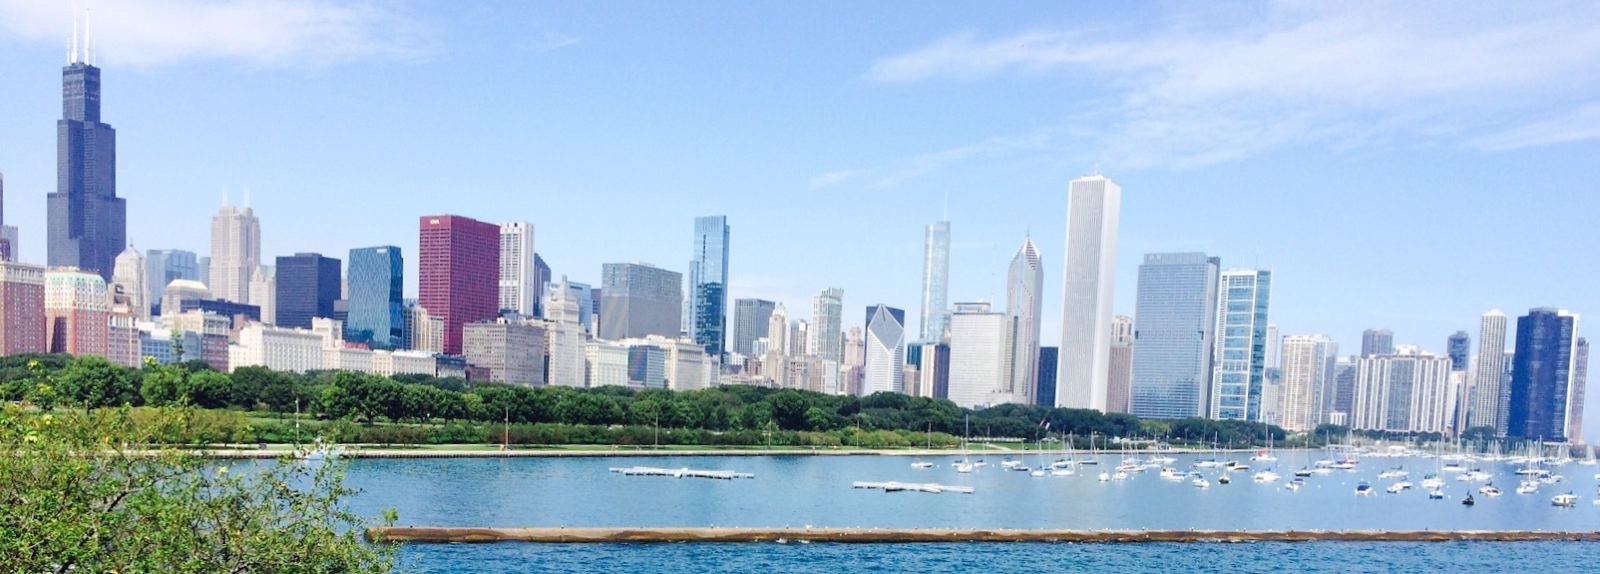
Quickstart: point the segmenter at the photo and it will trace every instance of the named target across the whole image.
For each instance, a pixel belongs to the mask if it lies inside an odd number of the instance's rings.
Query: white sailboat
[[[965,419],[964,426],[964,435],[962,441],[962,459],[954,464],[953,467],[958,473],[970,473],[974,471],[976,467],[969,459],[967,455],[968,438],[967,435],[970,435],[970,415]]]

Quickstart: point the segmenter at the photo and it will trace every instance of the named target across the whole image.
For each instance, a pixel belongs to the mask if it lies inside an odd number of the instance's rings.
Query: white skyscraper
[[[1014,400],[1033,405],[1036,388],[1041,316],[1042,276],[1042,264],[1036,247],[1028,237],[1013,259],[1008,274],[1006,308],[1006,314],[1009,319],[1010,356],[1007,362],[1007,375],[1003,392],[1013,395]]]
[[[1473,381],[1468,393],[1471,409],[1469,413],[1468,427],[1490,426],[1503,433],[1507,422],[1499,419],[1502,376],[1504,374],[1507,316],[1495,308],[1481,316],[1478,356]]]
[[[1320,392],[1331,384],[1332,366],[1337,357],[1337,344],[1324,335],[1305,336],[1290,336],[1283,338],[1281,352],[1281,385],[1279,413],[1279,423],[1285,430],[1302,432],[1313,430],[1317,424],[1316,402]]]
[[[1107,405],[1107,383],[1109,371],[1113,289],[1115,276],[1117,231],[1120,213],[1120,187],[1113,181],[1098,174],[1071,181],[1069,188],[1068,216],[1064,262],[1062,333],[1058,361],[1055,402],[1058,407],[1106,410]]]
[[[499,265],[500,270],[499,287],[499,307],[503,310],[510,310],[522,316],[534,316],[538,301],[540,278],[534,261],[535,253],[535,233],[533,224],[524,222],[501,223],[501,241]]]
[[[1210,419],[1263,421],[1265,396],[1267,333],[1269,315],[1272,272],[1268,270],[1235,269],[1220,273],[1215,319],[1216,323],[1210,414]]]
[[[261,322],[270,325],[275,325],[276,291],[275,266],[263,265],[257,267],[252,275],[249,287],[251,305],[257,305],[259,309]]]
[[[1010,318],[1002,313],[993,312],[988,303],[957,303],[950,323],[948,398],[959,406],[970,408],[1019,400],[1004,392],[1005,366],[1008,357],[1007,335]]]
[[[948,286],[950,243],[950,222],[940,221],[926,227],[921,306],[921,328],[919,335],[920,341],[938,341],[948,326],[950,315],[948,307]]]
[[[865,336],[865,353],[861,394],[865,396],[878,392],[904,392],[904,380],[903,376],[905,341],[904,311],[880,304],[867,309]]]
[[[150,321],[151,295],[145,291],[148,284],[146,262],[144,256],[130,245],[126,250],[115,259],[111,290],[114,304],[120,304],[128,306],[126,312],[133,314],[141,321]]]
[[[821,291],[814,299],[810,338],[809,354],[838,362],[842,361],[842,305],[843,289],[829,288]]]
[[[224,204],[213,217],[208,285],[209,289],[215,298],[238,303],[255,304],[250,298],[250,283],[252,276],[260,262],[260,223],[250,207],[237,208]]]
[[[1350,423],[1352,429],[1396,432],[1443,433],[1450,431],[1450,415],[1454,402],[1449,383],[1450,361],[1448,357],[1425,353],[1410,345],[1396,348],[1396,354],[1362,357],[1355,360],[1356,377]]]

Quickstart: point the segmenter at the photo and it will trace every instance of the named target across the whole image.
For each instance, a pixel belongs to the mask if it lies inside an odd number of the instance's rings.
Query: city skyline
[[[550,256],[557,275],[598,284],[602,261],[681,261],[681,227],[697,212],[723,212],[743,230],[725,298],[766,298],[801,310],[817,290],[834,285],[845,290],[844,309],[877,302],[908,309],[916,308],[921,229],[936,216],[941,194],[951,193],[951,222],[962,230],[952,245],[949,301],[998,301],[1007,252],[1019,230],[1040,238],[1047,261],[1060,261],[1067,182],[1098,164],[1127,189],[1119,237],[1113,312],[1132,315],[1134,264],[1144,254],[1180,249],[1217,253],[1226,263],[1275,270],[1282,279],[1271,317],[1286,333],[1323,333],[1353,348],[1357,331],[1381,324],[1395,331],[1394,341],[1442,353],[1446,335],[1465,329],[1487,308],[1524,309],[1552,305],[1583,312],[1597,307],[1582,278],[1600,275],[1589,257],[1567,262],[1516,248],[1522,236],[1575,245],[1596,243],[1580,217],[1594,205],[1576,175],[1597,151],[1591,137],[1510,146],[1521,127],[1540,125],[1540,109],[1522,111],[1529,124],[1468,132],[1478,138],[1505,136],[1500,147],[1477,145],[1466,135],[1440,146],[1425,138],[1351,149],[1358,136],[1294,141],[1333,155],[1312,160],[1283,145],[1209,162],[1181,154],[1166,163],[1080,153],[1046,163],[1027,150],[1057,146],[1061,137],[1007,138],[1013,117],[984,116],[985,127],[940,124],[944,138],[976,140],[948,159],[929,149],[929,171],[885,183],[896,157],[925,157],[903,141],[884,141],[884,152],[862,154],[871,165],[854,169],[848,154],[832,155],[805,146],[804,161],[765,174],[748,168],[695,171],[712,190],[639,217],[618,213],[617,225],[634,226],[663,241],[630,241],[601,237],[573,224],[599,205],[655,194],[679,198],[655,185],[630,188],[631,179],[560,169],[561,153],[502,182],[445,179],[429,172],[391,197],[383,194],[408,167],[356,153],[349,164],[241,142],[208,140],[193,117],[160,125],[161,98],[206,76],[165,61],[138,60],[136,37],[117,27],[116,7],[107,6],[98,64],[105,69],[106,117],[117,121],[122,154],[117,190],[129,199],[129,240],[143,249],[210,252],[204,237],[218,187],[249,185],[257,191],[264,260],[304,252],[340,255],[356,246],[392,244],[410,251],[409,221],[423,213],[457,213],[486,220],[529,219],[541,227],[540,250]],[[950,85],[970,99],[1006,83],[1050,84],[1084,70],[1027,52],[1019,60],[971,61],[966,72],[950,57],[973,57],[1030,27],[1009,19],[980,19],[979,29],[963,37],[952,20],[933,19],[892,40],[803,71],[828,78],[862,107],[908,97],[930,85]],[[0,32],[21,47],[0,59],[0,69],[21,80],[0,104],[0,170],[8,173],[11,224],[21,227],[21,262],[45,262],[43,195],[54,186],[46,110],[24,103],[54,97],[68,12],[42,16],[8,3]],[[201,60],[201,68],[226,74],[215,96],[191,89],[184,99],[213,112],[239,87],[286,78],[340,90],[340,70],[370,79],[360,64],[377,58],[380,68],[405,75],[463,63],[461,53],[447,49],[433,61],[354,56],[308,69],[292,62],[252,67],[246,55]],[[1395,231],[1386,215],[1347,219],[1335,229],[1293,216],[1309,208],[1346,207],[1396,199],[1432,205],[1449,196],[1454,204],[1407,225],[1435,233]],[[1371,245],[1406,244],[1408,249],[1495,255],[1493,269],[1455,269],[1376,251]],[[294,121],[293,110],[273,108],[294,131],[254,123],[236,113],[199,115],[241,118],[240,128],[269,142],[318,137],[319,126]],[[549,66],[564,58],[586,58],[616,31],[605,29],[548,50],[523,52],[531,66]],[[1041,344],[1060,344],[1059,271],[1045,273]],[[491,189],[525,189],[550,170],[558,183],[531,185],[551,197],[534,210]],[[1302,24],[1361,21],[1361,17],[1332,9],[1279,15]],[[182,137],[215,144],[207,165],[180,164],[165,155],[193,149]],[[1403,277],[1378,289],[1363,287],[1350,270],[1351,252],[1365,253],[1361,272]],[[734,179],[779,183],[757,201],[735,199]],[[352,105],[338,97],[298,101],[321,116]],[[1033,168],[992,184],[975,183],[1018,161]],[[672,187],[701,181],[680,168],[657,174]],[[1477,190],[1506,188],[1512,173],[1525,203]],[[1219,234],[1233,216],[1261,223],[1248,232]],[[1473,34],[1496,29],[1466,14],[1460,25]],[[581,202],[559,199],[590,186],[603,189]],[[1237,216],[1206,205],[1218,202],[1251,208]],[[555,14],[547,26],[584,21],[578,14]],[[729,123],[707,122],[712,134],[739,134]],[[1138,19],[1113,12],[1097,15],[1124,26]],[[681,129],[691,127],[692,114],[662,120]],[[1037,76],[1011,71],[1032,61],[1043,67]],[[1534,11],[1528,22],[1552,27],[1550,14]],[[884,135],[882,123],[846,132]],[[473,162],[447,155],[443,164],[472,168]],[[385,99],[385,105],[415,111],[414,102]],[[718,156],[717,167],[745,156],[729,151]],[[1479,238],[1449,232],[1462,228],[1485,229]],[[1042,45],[1061,45],[1061,36],[1043,32]],[[443,15],[422,12],[416,17],[449,25]],[[293,176],[271,173],[285,163],[297,167]],[[840,331],[855,325],[855,313],[844,313]],[[1541,201],[1563,205],[1559,214],[1537,207]],[[595,140],[577,150],[601,156]],[[841,216],[823,226],[817,210]],[[1590,23],[1593,9],[1579,11],[1577,22]],[[887,196],[858,200],[861,190]],[[352,180],[376,169],[372,182]],[[363,142],[329,138],[348,148]],[[634,167],[663,167],[648,158]],[[1275,241],[1293,233],[1300,241]]]

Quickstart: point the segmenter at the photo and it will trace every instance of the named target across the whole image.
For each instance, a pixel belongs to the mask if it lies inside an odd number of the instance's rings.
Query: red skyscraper
[[[458,355],[462,353],[463,325],[478,321],[491,320],[498,316],[500,226],[459,216],[441,215],[420,217],[419,276],[419,303],[432,316],[442,318],[444,325],[443,350],[445,354]]]

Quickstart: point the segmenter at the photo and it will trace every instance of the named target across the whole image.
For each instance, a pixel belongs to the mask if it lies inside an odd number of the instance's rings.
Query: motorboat
[[[1521,482],[1515,491],[1518,494],[1531,494],[1537,492],[1538,488],[1538,483],[1535,481],[1525,481],[1527,480]]]
[[[964,461],[954,463],[953,468],[959,473],[970,473],[974,471],[976,467],[973,463]]]
[[[1401,483],[1395,483],[1386,488],[1386,492],[1393,494],[1394,493],[1399,493],[1403,491],[1405,487],[1402,487]]]
[[[1073,476],[1076,472],[1070,468],[1051,468],[1048,474],[1053,477],[1060,477]]]
[[[1444,486],[1444,481],[1435,474],[1426,475],[1420,484],[1423,489],[1436,490]]]
[[[1479,493],[1491,497],[1497,497],[1502,494],[1500,490],[1491,484],[1483,486],[1479,489]]]
[[[1112,480],[1119,481],[1127,480],[1130,475],[1127,471],[1119,470],[1112,475]]]
[[[1570,491],[1570,493],[1558,495],[1552,498],[1552,505],[1560,507],[1575,507],[1578,497]]]
[[[1220,468],[1223,464],[1213,459],[1211,460],[1200,460],[1195,462],[1194,465],[1197,468]]]
[[[1435,489],[1428,493],[1428,498],[1434,500],[1442,499],[1445,498],[1445,493],[1440,490]]]
[[[1160,470],[1159,474],[1160,478],[1170,480],[1183,480],[1186,474],[1171,467],[1165,467]]]
[[[917,461],[910,464],[911,468],[922,469],[926,469],[934,467],[933,463],[925,461]]]
[[[1098,475],[1098,480],[1102,482],[1106,482],[1111,479],[1111,475],[1109,473],[1103,472]]]
[[[1295,478],[1286,484],[1286,489],[1298,491],[1305,483],[1304,478]]]
[[[1358,484],[1355,489],[1355,495],[1368,495],[1372,494],[1372,488],[1370,484],[1364,481]]]
[[[1250,471],[1250,466],[1236,461],[1229,461],[1224,464],[1225,469],[1231,471]]]
[[[1389,469],[1382,472],[1378,475],[1378,479],[1399,479],[1409,477],[1409,472],[1399,468]]]
[[[1280,479],[1281,477],[1270,469],[1268,469],[1258,472],[1253,475],[1253,480],[1256,482],[1265,483],[1274,482]]]
[[[1043,469],[1033,470],[1030,473],[1031,476],[1036,477],[1043,477],[1047,476],[1047,471]]]
[[[1192,478],[1191,482],[1195,487],[1204,488],[1208,488],[1211,482],[1199,473],[1193,473],[1190,475]]]
[[[1302,478],[1311,476],[1315,473],[1311,468],[1303,468],[1293,472],[1293,476]]]

